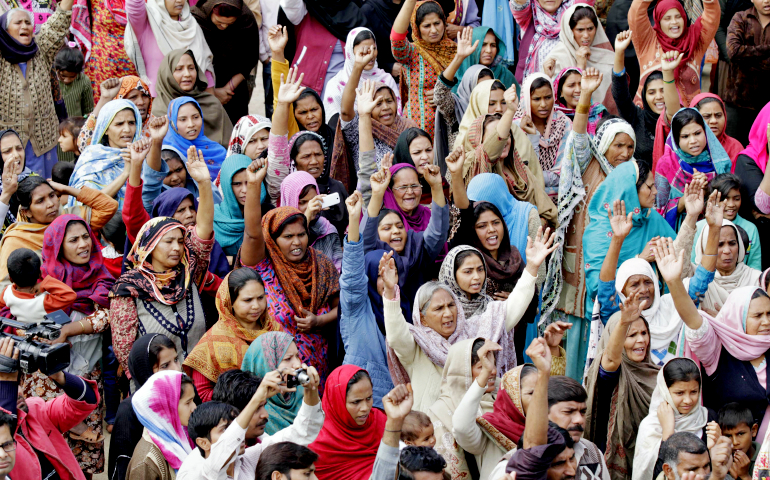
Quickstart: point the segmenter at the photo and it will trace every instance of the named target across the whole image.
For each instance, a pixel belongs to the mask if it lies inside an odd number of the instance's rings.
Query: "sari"
[[[517,448],[518,443],[524,432],[526,418],[521,399],[521,389],[522,371],[526,365],[533,366],[528,364],[518,366],[502,375],[501,390],[497,395],[491,412],[487,412],[477,418],[477,423],[492,440],[502,451],[507,452]]]
[[[569,106],[562,95],[559,94],[563,87],[562,82],[567,80],[571,73],[579,73],[582,78],[583,71],[576,67],[566,67],[557,74],[553,82],[556,88],[554,96],[555,101],[554,108],[559,111],[563,112],[570,120],[574,121],[575,109]],[[608,109],[602,103],[592,102],[588,115],[587,133],[595,136],[598,122],[604,115],[608,114]]]
[[[220,179],[223,198],[222,202],[216,205],[214,209],[214,230],[218,241],[227,255],[235,256],[240,248],[243,240],[245,226],[242,208],[232,189],[232,181],[234,176],[248,167],[253,160],[242,154],[236,154],[228,157],[222,164]]]

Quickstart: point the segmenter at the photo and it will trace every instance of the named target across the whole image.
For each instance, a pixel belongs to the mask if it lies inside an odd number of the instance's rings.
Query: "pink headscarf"
[[[280,190],[281,195],[279,202],[279,206],[289,206],[299,209],[300,196],[303,189],[307,186],[311,186],[315,188],[316,194],[319,192],[319,188],[314,177],[305,171],[295,171],[287,176],[281,183]],[[335,227],[324,217],[317,215],[314,225],[319,225],[321,233],[315,240],[315,241],[332,233],[337,233]]]
[[[431,214],[431,209],[423,205],[418,205],[414,211],[408,214],[401,209],[396,200],[391,187],[388,187],[383,198],[383,204],[384,208],[395,210],[403,219],[407,231],[412,230],[419,232],[426,230],[430,220]],[[417,173],[416,167],[405,163],[401,163],[391,166],[390,171],[393,179],[398,171],[404,168],[409,168]],[[419,203],[419,195],[417,199]]]
[[[717,138],[724,148],[733,163],[732,166],[731,173],[734,173],[735,169],[735,161],[737,157],[743,149],[743,145],[736,139],[726,134],[726,127]],[[724,102],[718,95],[708,92],[704,92],[695,96],[691,102],[689,107],[696,108],[698,103],[707,98],[711,98],[715,99],[719,102],[726,117],[726,111]],[[663,143],[666,142],[664,138]]]
[[[756,118],[751,128],[749,135],[749,144],[740,154],[746,155],[753,159],[764,174],[768,160],[768,147],[767,126],[770,121],[770,103],[766,104]]]

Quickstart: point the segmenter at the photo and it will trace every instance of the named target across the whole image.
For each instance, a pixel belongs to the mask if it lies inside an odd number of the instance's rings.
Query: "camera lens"
[[[305,370],[301,370],[297,373],[296,377],[300,384],[304,386],[305,385],[306,385],[310,382],[310,378],[306,371]]]

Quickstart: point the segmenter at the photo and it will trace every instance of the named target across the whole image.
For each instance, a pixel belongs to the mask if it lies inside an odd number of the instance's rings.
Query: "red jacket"
[[[37,455],[30,445],[31,442],[37,450],[45,454],[56,470],[62,480],[85,480],[85,477],[63,434],[87,418],[99,403],[99,395],[96,382],[85,380],[96,392],[97,401],[95,405],[75,400],[64,394],[47,402],[37,397],[26,398],[29,413],[18,410],[18,426],[15,438],[17,442],[16,461],[9,477],[27,480],[41,480],[41,469]]]

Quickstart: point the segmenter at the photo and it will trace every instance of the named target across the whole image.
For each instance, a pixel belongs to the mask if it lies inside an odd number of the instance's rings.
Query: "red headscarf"
[[[737,157],[743,149],[743,145],[736,139],[726,134],[726,127],[717,138],[733,162],[731,172],[734,173],[735,167],[735,161]],[[707,98],[712,98],[717,100],[721,106],[723,113],[726,118],[726,111],[724,102],[718,95],[707,92],[703,92],[694,97],[690,104],[690,107],[697,108],[697,104]]]
[[[661,0],[656,5],[653,16],[655,24],[653,28],[655,30],[657,39],[663,52],[676,51],[685,54],[679,66],[675,72],[675,76],[678,80],[679,74],[696,52],[701,36],[702,25],[700,17],[696,22],[689,26],[687,24],[688,18],[684,8],[678,0]],[[684,22],[684,30],[680,37],[673,39],[666,35],[661,28],[661,20],[666,13],[672,9],[677,9],[682,17]]]
[[[370,478],[376,456],[386,423],[386,414],[373,407],[364,425],[357,425],[346,409],[346,392],[348,383],[353,376],[362,369],[354,365],[344,365],[334,370],[328,377],[322,402],[322,407],[326,417],[322,428],[316,440],[308,447],[320,456],[315,464],[318,480],[358,480]]]
[[[749,145],[740,153],[752,158],[764,174],[768,161],[768,145],[767,126],[770,121],[770,103],[768,103],[761,110],[755,120],[749,132]]]
[[[477,418],[477,424],[505,450],[513,450],[523,434],[526,420],[521,399],[521,374],[525,365],[521,365],[509,371],[503,376],[501,387],[493,406],[493,410]]]

